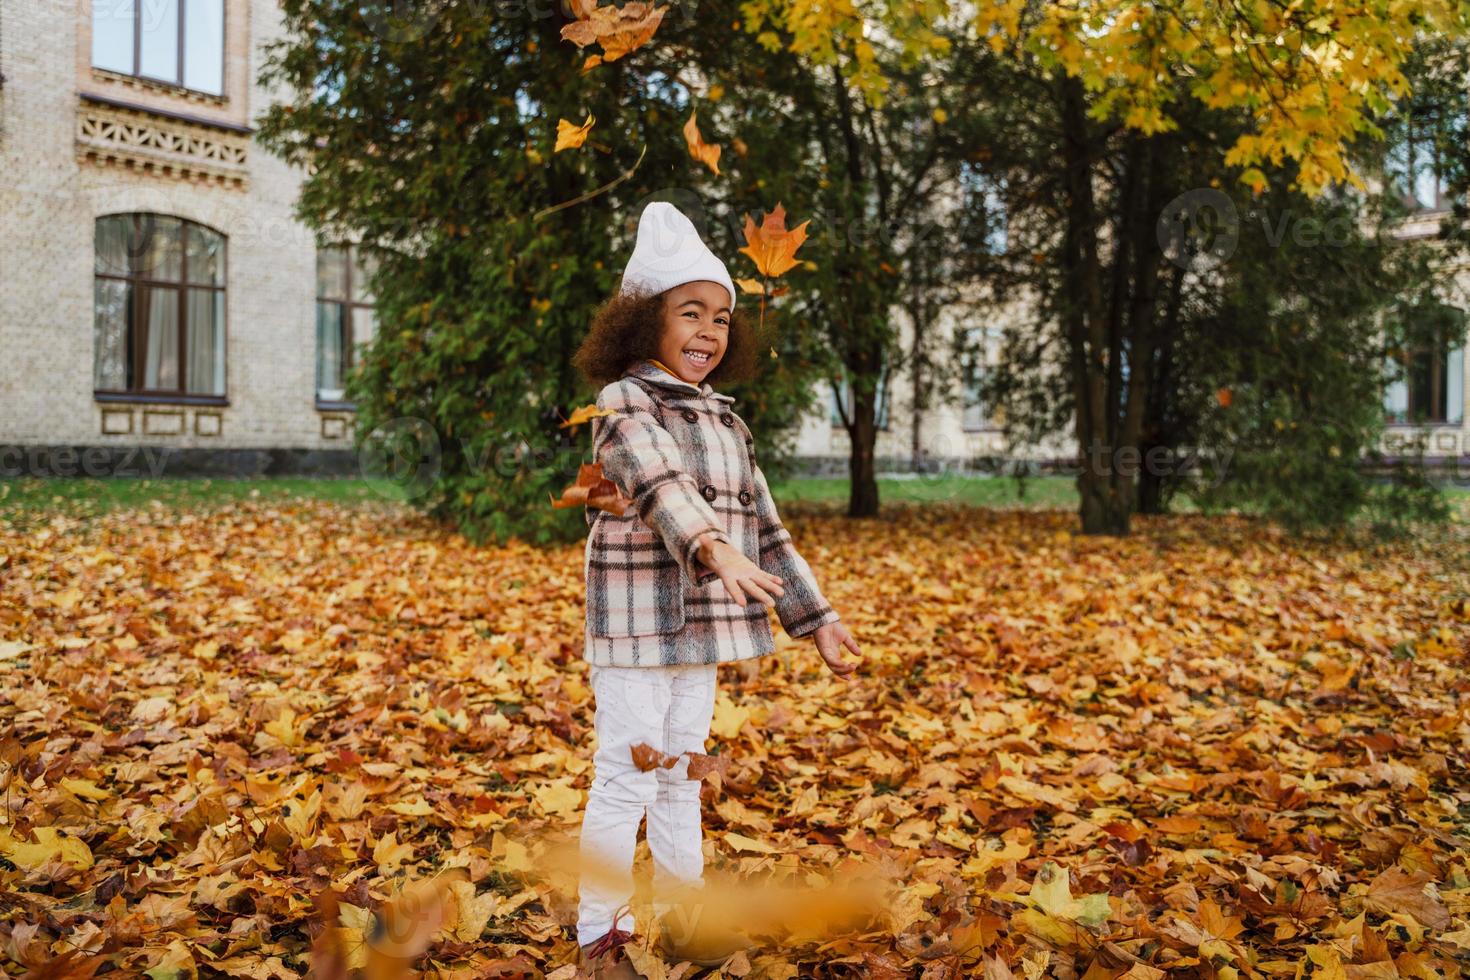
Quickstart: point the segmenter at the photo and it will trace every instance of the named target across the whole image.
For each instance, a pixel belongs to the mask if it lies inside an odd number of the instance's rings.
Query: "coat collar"
[[[623,372],[625,376],[634,376],[646,381],[686,394],[690,394],[730,403],[735,401],[734,397],[714,390],[708,382],[704,382],[697,386],[673,375],[645,359],[640,359],[632,364]]]

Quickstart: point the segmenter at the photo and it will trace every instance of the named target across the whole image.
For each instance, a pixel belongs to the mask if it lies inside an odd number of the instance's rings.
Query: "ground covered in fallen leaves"
[[[710,750],[730,762],[706,781],[706,847],[711,871],[811,888],[813,916],[723,966],[724,976],[1021,977],[1460,977],[1470,952],[1470,630],[1463,526],[1428,545],[1354,546],[1304,543],[1243,519],[1144,519],[1128,541],[1075,537],[1073,515],[926,507],[858,523],[828,514],[789,519],[799,545],[868,655],[854,686],[827,675],[809,642],[787,639],[751,673],[724,667]],[[575,895],[537,862],[574,833],[591,772],[592,706],[581,659],[581,549],[475,548],[407,513],[364,507],[246,502],[203,514],[147,509],[0,533],[0,968],[14,976],[341,976],[349,966],[390,974],[373,952],[406,889],[431,878],[450,881],[413,968],[438,977],[572,976]],[[866,869],[892,888],[876,914],[822,922],[821,890]],[[691,967],[642,957],[651,975],[690,976]]]

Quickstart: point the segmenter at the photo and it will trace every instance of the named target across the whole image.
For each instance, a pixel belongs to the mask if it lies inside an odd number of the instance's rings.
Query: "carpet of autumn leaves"
[[[774,936],[722,967],[726,976],[1242,977],[1459,977],[1470,962],[1470,647],[1463,525],[1432,547],[1307,544],[1243,519],[1145,518],[1128,541],[1074,537],[1072,514],[927,507],[855,523],[826,512],[787,517],[801,548],[867,654],[854,686],[826,674],[810,644],[777,634],[779,650],[751,671],[723,667],[711,748],[730,763],[704,786],[710,873],[787,877],[815,889],[865,868],[892,888],[878,915],[840,927]],[[0,970],[15,976],[331,976],[366,961],[375,921],[407,884],[453,871],[450,901],[415,970],[444,977],[573,976],[575,894],[538,868],[538,854],[573,837],[590,772],[592,710],[581,649],[581,548],[475,547],[407,512],[385,508],[249,502],[191,514],[155,508],[0,533]],[[689,976],[687,965],[653,963],[651,975]]]

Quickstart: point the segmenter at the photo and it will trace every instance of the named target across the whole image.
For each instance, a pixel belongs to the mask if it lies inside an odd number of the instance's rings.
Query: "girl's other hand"
[[[841,648],[845,647],[858,657],[862,656],[861,650],[855,639],[840,620],[820,626],[812,635],[821,657],[831,671],[843,679],[852,682],[857,679],[852,675],[858,667],[857,663],[843,661]]]
[[[699,560],[719,576],[731,598],[742,608],[747,605],[747,596],[761,602],[769,608],[775,608],[775,598],[785,595],[781,578],[763,570],[740,550],[726,542],[705,538],[696,553]]]

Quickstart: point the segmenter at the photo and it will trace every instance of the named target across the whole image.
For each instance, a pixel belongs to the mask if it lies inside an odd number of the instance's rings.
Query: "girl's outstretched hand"
[[[821,626],[812,634],[820,656],[833,673],[850,682],[855,680],[853,674],[858,667],[858,663],[843,661],[841,648],[845,647],[860,658],[862,653],[856,640],[842,622],[838,620]]]
[[[775,608],[775,599],[785,595],[781,578],[763,570],[741,551],[728,543],[705,537],[696,553],[697,558],[717,574],[734,601],[741,607],[747,606],[747,596],[761,602],[769,608]]]

